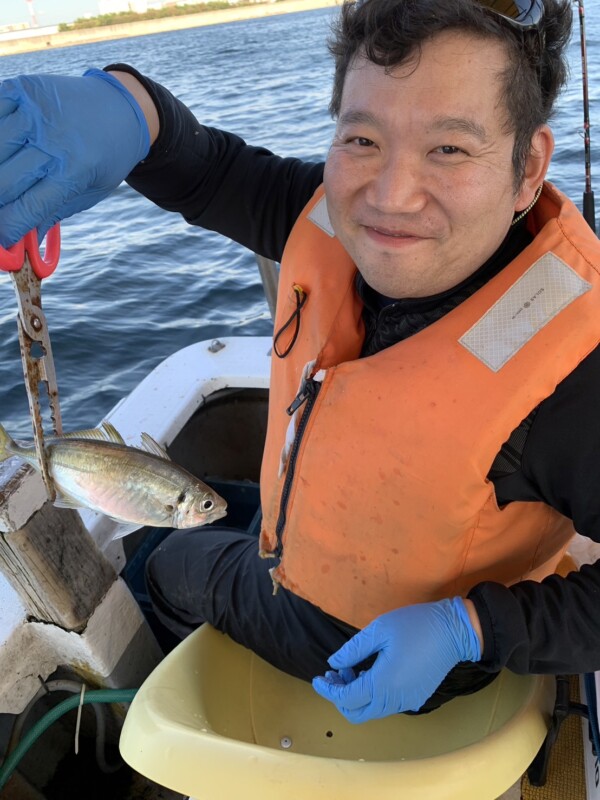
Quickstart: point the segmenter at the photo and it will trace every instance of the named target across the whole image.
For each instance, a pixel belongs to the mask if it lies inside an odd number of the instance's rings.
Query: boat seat
[[[423,800],[494,800],[515,782],[527,768],[544,741],[555,698],[555,678],[517,675],[505,670],[494,682],[476,694],[456,699],[430,714],[419,716],[398,715],[354,726],[345,720],[331,704],[319,697],[308,683],[286,675],[208,625],[203,625],[173,650],[144,682],[129,709],[120,739],[120,751],[128,765],[160,785],[200,800],[351,800],[404,798]]]

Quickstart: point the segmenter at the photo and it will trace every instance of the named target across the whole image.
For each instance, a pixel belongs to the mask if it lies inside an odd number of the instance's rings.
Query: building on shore
[[[41,37],[47,37],[58,33],[58,25],[50,26],[44,26],[35,28],[31,28],[25,23],[22,24],[7,26],[0,29],[0,42],[6,42],[15,40],[36,38]]]

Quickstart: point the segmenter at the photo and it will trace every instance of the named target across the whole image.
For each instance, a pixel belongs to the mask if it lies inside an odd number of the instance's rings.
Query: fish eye
[[[201,506],[201,510],[204,511],[208,511],[212,510],[214,506],[214,502],[210,499],[207,499],[202,502]]]
[[[167,512],[172,513],[174,510],[174,506],[169,504],[166,504],[165,508]]]

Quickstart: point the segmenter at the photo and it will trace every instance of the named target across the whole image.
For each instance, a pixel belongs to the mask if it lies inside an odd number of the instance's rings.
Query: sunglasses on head
[[[544,4],[543,0],[476,0],[477,3],[488,11],[500,17],[507,23],[513,27],[522,31],[533,30],[539,30],[544,14]]]
[[[499,18],[506,24],[521,33],[524,39],[527,34],[533,33],[537,44],[536,69],[538,80],[541,84],[541,58],[545,44],[545,38],[542,23],[545,11],[544,0],[475,0],[475,2],[491,14]]]

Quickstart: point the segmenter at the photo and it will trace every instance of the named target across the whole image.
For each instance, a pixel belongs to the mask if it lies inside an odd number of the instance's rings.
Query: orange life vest
[[[322,188],[309,203],[293,229],[282,260],[275,331],[283,327],[298,304],[297,285],[306,293],[297,339],[283,360],[273,355],[268,430],[261,477],[261,494],[264,516],[260,542],[261,554],[282,557],[272,572],[274,580],[334,616],[360,628],[391,608],[467,593],[478,581],[495,580],[507,585],[527,578],[539,580],[552,572],[574,531],[571,521],[541,502],[513,502],[500,509],[487,474],[500,448],[519,424],[600,342],[600,244],[572,203],[548,183],[528,220],[535,240],[511,263],[466,301],[424,330],[372,356],[359,359],[364,334],[361,302],[355,290],[356,267],[328,227]],[[322,382],[315,400],[300,405],[291,420],[286,410],[297,396],[303,373]],[[281,337],[292,343],[292,323]],[[301,432],[290,451],[289,444],[301,423]]]

